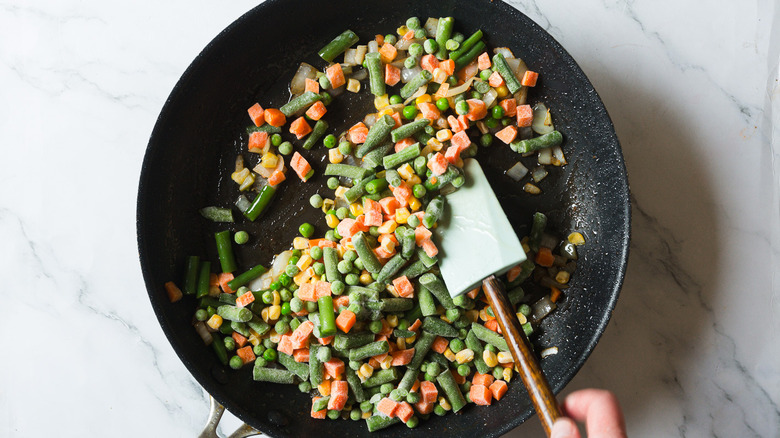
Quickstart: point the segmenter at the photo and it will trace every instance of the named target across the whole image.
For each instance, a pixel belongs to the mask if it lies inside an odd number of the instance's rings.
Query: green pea
[[[318,78],[320,87],[324,90],[329,89],[331,85],[329,80],[328,80],[327,76],[323,75]]]
[[[298,257],[299,259],[302,254],[302,251],[299,249],[295,249],[291,252],[293,257]],[[297,263],[297,259],[296,261],[293,263]]]
[[[441,371],[441,366],[436,362],[430,362],[428,366],[426,372],[426,373],[436,375],[440,374],[442,370]]]
[[[299,226],[299,230],[300,234],[304,237],[309,238],[314,234],[314,226],[309,223],[304,223]]]
[[[337,141],[336,137],[332,134],[328,134],[323,140],[323,144],[328,148],[330,149],[336,146],[337,142]]]
[[[196,320],[201,321],[206,321],[209,317],[208,311],[205,309],[199,309],[195,312],[195,316]]]
[[[499,379],[503,378],[503,367],[499,366],[495,366],[492,373],[494,377],[494,378]]]
[[[480,144],[484,147],[488,147],[492,145],[493,141],[493,136],[489,133],[485,133],[487,134],[483,134],[480,138]]]
[[[261,344],[259,344],[253,347],[253,353],[257,356],[262,356],[263,352],[265,351],[265,347]]]
[[[459,42],[453,39],[448,39],[445,44],[445,48],[448,50],[453,51],[457,50],[460,46]]]
[[[470,93],[470,97],[473,99],[476,99],[481,100],[483,96],[483,94],[478,91],[474,90]]]
[[[336,215],[339,220],[343,220],[349,216],[349,209],[346,207],[341,207],[336,210]]]
[[[413,187],[413,193],[414,197],[419,198],[421,198],[425,196],[427,192],[426,188],[421,184],[415,184]]]
[[[449,343],[449,347],[453,353],[457,353],[461,351],[465,348],[464,342],[461,339],[457,338],[453,338]]]
[[[308,381],[304,381],[300,383],[299,382],[298,388],[300,392],[305,393],[306,393],[312,390],[311,383]]]
[[[234,354],[229,361],[229,366],[233,369],[240,369],[243,365],[243,361],[239,356],[235,355]]]
[[[321,208],[323,204],[323,200],[322,196],[318,194],[315,194],[310,197],[309,202],[312,207],[317,208]]]
[[[362,414],[359,410],[355,409],[354,409],[350,412],[349,416],[351,420],[356,421],[360,420],[362,418]]]
[[[397,41],[397,36],[394,34],[387,34],[384,38],[384,42],[390,44],[395,44]]]
[[[350,273],[346,275],[344,280],[347,285],[353,286],[358,284],[359,282],[359,275],[358,275],[354,273]]]
[[[482,70],[479,74],[480,79],[481,79],[484,81],[488,81],[493,72],[489,67],[488,69]]]
[[[416,106],[410,105],[405,107],[404,107],[402,112],[405,119],[411,120],[414,119],[418,112],[418,110]]]
[[[468,381],[467,381],[460,385],[462,392],[467,393],[468,393],[472,385],[472,382]]]
[[[264,304],[271,304],[273,301],[273,293],[270,291],[264,291],[261,297]],[[273,282],[272,285],[270,286],[273,286]]]
[[[436,382],[437,375],[426,372],[424,375],[424,379],[431,382]]]
[[[294,318],[289,322],[291,331],[294,331],[300,326],[301,322],[296,318]]]
[[[321,260],[323,256],[323,252],[321,247],[317,246],[315,246],[310,249],[309,253],[310,257],[314,260]]]
[[[351,272],[353,267],[352,263],[346,260],[343,260],[339,262],[338,261],[337,268],[340,273],[345,275]]]
[[[333,295],[337,295],[338,296],[343,294],[345,290],[345,286],[344,282],[338,280],[331,282],[331,291]]]
[[[342,258],[352,263],[357,259],[357,253],[353,250],[347,250],[344,254]]]
[[[432,54],[438,50],[438,43],[433,39],[431,38],[424,40],[423,47],[426,53],[431,54]]]
[[[409,29],[414,30],[421,28],[421,23],[419,18],[414,16],[407,19],[405,24]]]
[[[500,121],[503,126],[507,126],[513,122],[513,120],[509,118],[504,118]]]
[[[327,415],[328,418],[332,420],[334,420],[338,419],[340,415],[340,411],[336,410],[328,410]]]
[[[424,130],[426,134],[433,136],[436,132],[436,130],[433,126],[429,125],[427,126],[425,126]]]
[[[318,309],[318,303],[314,301],[309,301],[305,302],[306,309],[309,314],[316,312]]]
[[[277,356],[277,352],[275,349],[271,348],[267,348],[263,353],[263,358],[267,361],[272,362],[276,360]]]
[[[274,325],[274,329],[277,333],[281,334],[285,334],[289,332],[290,328],[289,323],[286,322],[282,320],[280,320]]]
[[[417,392],[409,392],[407,396],[406,397],[406,401],[412,404],[417,403],[420,401],[420,394]]]
[[[293,297],[290,301],[289,303],[291,311],[296,313],[300,312],[303,308],[303,302],[300,298],[296,297]]]
[[[276,133],[271,136],[271,142],[273,146],[277,147],[281,144],[283,140],[280,134]]]
[[[347,156],[345,155],[350,155],[352,152],[352,147],[351,143],[344,141],[346,142],[342,142],[338,145],[338,149],[341,154]]]
[[[315,262],[312,266],[315,274],[318,275],[323,275],[325,272],[325,267],[323,263],[319,262]]]
[[[288,265],[292,265],[297,264],[300,259],[300,255],[296,255],[294,252],[293,254],[288,261]]]
[[[282,301],[290,301],[292,298],[292,293],[289,289],[283,288],[279,290],[280,296],[280,297]]]
[[[377,237],[381,234],[378,230],[378,227],[376,226],[371,226],[369,229],[369,234],[372,236]]]
[[[332,101],[332,96],[328,93],[324,91],[323,91],[319,93],[321,97],[321,101],[322,101],[324,105],[329,106]]]
[[[464,100],[460,100],[456,105],[455,109],[457,114],[462,115],[463,115],[467,114],[469,110],[469,106],[467,102]]]
[[[485,347],[485,349],[490,351],[494,353],[497,353],[497,348],[491,344],[487,344]]]
[[[335,234],[333,230],[327,230],[325,234],[325,239],[331,241],[335,242],[339,240],[335,236]]]
[[[485,125],[489,128],[491,129],[495,128],[499,125],[499,121],[497,119],[493,119],[491,116],[491,118],[487,118],[485,121]]]
[[[452,37],[452,40],[457,41],[455,42],[461,43],[465,40],[465,36],[461,33],[459,32],[455,32]]]
[[[453,87],[457,85],[458,81],[458,79],[456,76],[452,75],[447,78],[447,79],[448,84]]]
[[[288,141],[285,141],[279,145],[278,148],[279,153],[283,155],[289,155],[293,152],[293,147],[292,143]]]
[[[460,318],[461,314],[461,309],[455,308],[451,309],[446,310],[446,317],[451,321],[455,321]]]
[[[229,351],[233,351],[236,347],[234,339],[231,337],[225,337],[223,340],[225,348]]]
[[[377,334],[382,330],[382,325],[381,321],[372,321],[369,325],[369,329],[372,333]]]
[[[266,349],[270,349],[274,347],[275,345],[275,343],[268,338],[265,338],[263,341],[263,345]]]
[[[404,66],[409,69],[411,69],[417,66],[419,62],[419,58],[418,58],[412,56],[408,56],[404,61]]]
[[[334,190],[340,185],[339,179],[336,177],[332,177],[328,178],[327,183],[326,183],[328,188]]]
[[[414,38],[417,39],[423,39],[427,37],[428,36],[427,31],[423,28],[419,28],[414,30]]]
[[[437,404],[436,404],[434,408],[434,414],[438,416],[443,416],[447,414],[447,412],[441,405]]]
[[[416,428],[419,424],[420,419],[416,416],[412,416],[406,423],[406,426],[411,429]]]
[[[440,111],[445,111],[449,109],[449,102],[447,98],[440,98],[436,101],[436,105],[437,107]]]
[[[500,119],[504,116],[505,112],[503,108],[501,106],[497,105],[491,109],[491,114],[492,118],[496,119]]]
[[[422,45],[418,43],[413,43],[408,47],[408,52],[409,56],[420,57],[423,55],[424,50]]]
[[[292,313],[291,304],[288,302],[283,302],[281,306],[281,314],[284,315],[289,315]]]
[[[385,394],[389,394],[394,388],[393,384],[391,383],[385,383],[380,386],[380,393]]]
[[[360,271],[361,271],[365,268],[363,262],[359,258],[353,261],[353,263],[354,267]]]

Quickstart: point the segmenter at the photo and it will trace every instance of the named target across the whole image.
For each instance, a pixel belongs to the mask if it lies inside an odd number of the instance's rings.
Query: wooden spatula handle
[[[546,379],[517,318],[515,310],[510,302],[502,284],[492,275],[483,281],[483,288],[516,364],[519,364],[519,374],[530,396],[547,435],[550,436],[552,426],[556,419],[560,417],[561,413],[554,395]]]

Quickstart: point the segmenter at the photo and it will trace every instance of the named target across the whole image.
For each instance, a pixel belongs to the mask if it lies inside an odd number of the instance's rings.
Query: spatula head
[[[506,215],[502,209],[479,163],[473,159],[466,159],[463,169],[466,177],[466,184],[457,191],[446,196],[445,208],[436,231],[438,243],[441,274],[451,296],[455,297],[468,291],[481,284],[482,280],[492,274],[502,275],[512,267],[526,260],[525,252]]]

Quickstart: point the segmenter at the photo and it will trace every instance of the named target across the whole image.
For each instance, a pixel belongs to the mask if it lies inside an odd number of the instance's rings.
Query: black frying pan
[[[550,176],[541,183],[543,195],[529,196],[503,173],[518,157],[506,147],[494,146],[478,154],[489,179],[519,235],[527,234],[533,211],[547,212],[552,232],[582,231],[587,238],[572,285],[556,312],[545,319],[532,339],[537,346],[558,346],[559,353],[542,360],[543,369],[555,393],[559,392],[581,367],[602,334],[617,299],[627,260],[630,220],[629,190],[622,154],[610,120],[596,92],[576,63],[552,37],[520,12],[500,1],[454,0],[432,2],[397,0],[381,6],[360,1],[269,0],[240,18],[217,36],[191,64],[172,92],[159,117],[148,146],[140,180],[137,213],[137,230],[141,264],[149,296],[162,328],[182,361],[202,386],[237,417],[272,436],[350,437],[368,435],[364,422],[312,420],[309,415],[310,399],[295,387],[252,382],[250,366],[236,372],[220,365],[210,348],[205,347],[191,325],[194,303],[190,297],[171,305],[162,286],[168,280],[181,281],[186,255],[199,255],[216,261],[213,232],[225,228],[201,219],[196,210],[207,205],[230,206],[238,193],[229,177],[235,156],[246,148],[247,108],[256,101],[275,108],[287,101],[286,88],[301,60],[323,68],[315,52],[346,28],[354,29],[364,43],[378,33],[391,33],[410,16],[455,16],[457,30],[467,35],[481,27],[490,47],[508,46],[534,70],[540,72],[540,82],[529,95],[532,102],[544,101],[553,111],[556,128],[564,133],[568,166],[552,169]],[[325,229],[320,216],[308,204],[308,197],[325,185],[323,176],[302,185],[292,173],[288,182],[278,193],[267,215],[254,223],[240,220],[229,228],[249,230],[252,241],[236,253],[240,265],[269,264],[273,255],[287,248],[303,220],[316,223],[321,234]],[[398,425],[376,433],[372,437],[399,436],[498,436],[519,425],[534,412],[521,381],[514,379],[505,398],[488,408],[471,406],[458,415],[434,416],[413,430]],[[370,96],[345,93],[330,106],[327,118],[334,132],[347,127],[372,108]],[[318,147],[302,152],[321,176],[325,153]]]

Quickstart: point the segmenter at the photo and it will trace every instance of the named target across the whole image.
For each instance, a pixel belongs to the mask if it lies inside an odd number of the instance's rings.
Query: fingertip
[[[553,425],[551,432],[551,438],[580,438],[580,434],[575,422],[569,418],[565,417],[561,417],[557,419]]]

